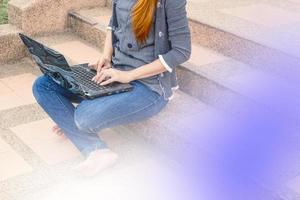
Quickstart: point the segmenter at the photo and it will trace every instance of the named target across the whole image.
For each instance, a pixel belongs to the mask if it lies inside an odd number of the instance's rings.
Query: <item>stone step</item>
[[[236,3],[231,0],[227,0],[224,4],[220,2],[205,1],[201,2],[190,0],[188,3],[187,9],[192,35],[192,39],[193,43],[211,49],[224,55],[247,64],[256,69],[264,70],[285,77],[292,78],[296,80],[300,72],[298,67],[300,63],[300,56],[295,54],[300,51],[298,47],[291,47],[298,45],[293,41],[298,41],[296,34],[292,34],[293,38],[291,40],[288,30],[282,33],[273,29],[260,28],[261,33],[258,36],[256,31],[257,25],[254,25],[250,22],[245,20],[239,23],[234,23],[237,19],[220,14],[220,10],[227,5],[231,6]],[[78,34],[87,39],[97,43],[99,45],[103,44],[97,41],[100,37],[96,36],[97,40],[95,40],[93,35],[99,35],[99,33],[88,36],[88,30],[98,31],[100,30],[105,31],[111,12],[111,7],[98,7],[90,9],[83,9],[69,13],[69,26],[75,30]],[[277,42],[277,48],[266,42],[267,38],[272,38],[271,42]],[[273,32],[278,33],[277,39],[265,36],[264,34],[273,34]],[[289,46],[284,49],[279,48],[281,43]],[[272,15],[273,10],[266,6],[266,8]],[[249,13],[256,11],[250,7]],[[269,23],[273,22],[270,20],[265,20]],[[290,53],[290,49],[295,52]],[[248,2],[243,5],[251,4]],[[216,4],[219,9],[214,7]],[[236,33],[238,31],[244,34]],[[102,39],[104,34],[101,34]],[[277,17],[273,15],[270,17]],[[279,40],[280,37],[284,38]],[[251,39],[251,33],[253,36]]]
[[[36,38],[37,40],[46,45],[58,51],[63,54],[66,58],[69,64],[72,65],[80,63],[93,63],[97,61],[101,55],[101,48],[97,47],[96,45],[92,44],[70,31],[65,31],[67,32],[56,33],[58,34],[45,35],[37,37]]]
[[[258,86],[263,88],[261,84],[271,87],[273,82],[284,83],[285,85],[286,80],[278,78],[262,70],[253,68],[251,66],[222,55],[205,47],[193,42],[191,59],[177,69],[180,87],[183,91],[196,98],[206,103],[235,113],[252,109],[257,104],[268,105],[269,103],[268,99],[258,96],[259,95],[256,90]],[[98,46],[102,47],[103,39],[105,37],[107,24],[111,15],[111,9],[98,7],[99,8],[85,9],[69,13],[69,22],[70,28],[82,38],[88,38],[89,41]],[[102,35],[96,39],[93,37],[96,35]],[[93,30],[92,34],[89,30]],[[99,32],[96,34],[93,31]],[[195,39],[195,35],[192,37]]]
[[[18,36],[18,33],[22,32],[21,31],[21,30],[14,26],[9,24],[4,24],[6,25],[0,25],[0,63],[6,63],[12,61],[17,60],[25,56],[25,49],[23,45]]]
[[[69,12],[68,25],[74,32],[84,39],[92,43],[97,45],[98,47],[102,48],[106,35],[106,28],[110,18],[111,14],[111,9],[106,7],[95,7],[97,8],[89,9],[82,9],[78,11],[73,11]]]
[[[227,88],[210,79],[206,79],[206,77],[200,76],[193,71],[199,66],[203,66],[219,62],[228,60],[228,58],[215,54],[206,50],[198,51],[201,49],[197,46],[193,44],[193,53],[192,57],[193,63],[196,67],[192,70],[189,66],[187,69],[188,63],[179,68],[178,70],[180,85],[184,91],[186,90],[192,95],[196,97],[209,103],[214,104],[220,99],[215,93],[224,93],[224,89],[229,92]],[[106,33],[106,28],[110,18],[111,14],[111,9],[107,8],[97,7],[99,8],[88,9],[84,9],[74,12],[69,12],[69,25],[72,30],[81,37],[95,44],[99,47],[103,47],[103,43]],[[199,54],[206,53],[204,60],[199,58]],[[231,96],[234,96],[234,92],[230,91]],[[193,81],[193,85],[189,84]]]
[[[142,134],[146,139],[153,142],[163,149],[173,153],[191,147],[196,147],[211,153],[215,151],[212,147],[213,140],[217,137],[214,133],[213,128],[217,124],[221,125],[221,122],[231,118],[226,114],[190,96],[179,90],[175,94],[174,100],[170,101],[164,110],[156,116],[146,121],[127,125],[122,127],[124,131],[127,130],[134,135]],[[219,138],[223,138],[220,134]]]
[[[26,33],[34,35],[38,34],[63,31],[66,27],[67,21],[68,11],[76,9],[87,8],[97,6],[106,6],[106,0],[94,0],[72,1],[67,0],[57,1],[31,0],[26,1],[14,0],[10,0],[8,4],[8,16],[9,24],[15,25]]]
[[[136,176],[142,172],[149,176],[157,175],[157,172],[162,172],[164,176],[175,163],[165,161],[170,158],[165,156],[161,150],[150,145],[137,137],[141,135],[165,148],[178,150],[178,143],[183,143],[186,141],[199,143],[200,139],[202,147],[211,146],[215,147],[218,145],[213,145],[212,140],[225,138],[224,136],[214,134],[210,127],[216,127],[216,123],[221,129],[226,128],[217,120],[220,116],[219,112],[193,98],[179,91],[176,96],[159,115],[145,122],[129,125],[125,127],[118,127],[113,130],[103,130],[100,135],[114,151],[119,153],[121,159],[119,163],[107,173],[101,174],[97,183],[105,186],[109,185],[114,187],[120,183],[116,182],[111,182],[111,180],[127,179],[132,177],[136,180]],[[0,112],[0,123],[0,128],[6,128],[10,129],[5,131],[1,129],[0,146],[0,154],[7,163],[17,163],[14,168],[7,168],[7,166],[2,166],[0,175],[0,179],[3,178],[0,197],[7,199],[3,197],[3,192],[13,199],[49,199],[54,190],[61,188],[61,184],[57,187],[58,182],[70,181],[63,188],[63,195],[71,191],[66,188],[70,182],[75,183],[70,176],[70,165],[75,163],[65,161],[79,155],[67,141],[55,136],[50,130],[53,125],[40,109],[29,109],[29,107],[19,107],[15,109]],[[17,91],[30,87],[32,79],[24,78],[26,74],[21,74],[22,79],[14,74],[19,69],[24,69],[23,73],[35,73],[29,62],[25,61],[19,64],[7,66],[12,71],[4,75],[0,72],[0,81],[13,88]],[[66,50],[70,48],[70,43],[80,38],[66,34],[55,35],[57,36],[38,38],[56,47],[58,44],[63,51],[63,43],[68,37]],[[73,43],[73,49],[80,49],[87,51],[82,44],[78,46],[79,40],[77,43]],[[4,142],[10,145],[13,149],[1,148],[6,146],[1,143],[1,138],[5,138]],[[33,198],[32,193],[39,193],[41,192],[46,196]],[[203,157],[202,152],[197,152],[197,156],[201,157],[201,160],[206,161]],[[67,51],[69,58],[78,58],[74,55]],[[48,192],[45,193],[40,190],[49,188]],[[29,90],[25,89],[27,94],[32,94]],[[87,56],[93,53],[87,52]],[[197,132],[197,138],[193,137]],[[155,174],[151,175],[155,168]],[[39,117],[33,115],[43,115]],[[21,88],[17,87],[16,82]],[[30,186],[26,183],[31,182]],[[164,164],[167,164],[166,169]],[[33,167],[34,172],[31,172]]]
[[[186,93],[199,99],[204,102],[233,113],[249,112],[253,109],[264,109],[268,107],[277,112],[286,112],[286,109],[291,109],[295,111],[293,118],[300,118],[296,116],[300,113],[298,106],[294,103],[299,95],[299,84],[285,78],[257,69],[228,57],[219,54],[209,49],[197,45],[193,45],[192,55],[190,60],[178,68],[178,77],[180,88]],[[289,101],[290,106],[287,105]]]
[[[300,23],[300,3],[296,1],[292,1],[287,3],[283,0],[263,2],[248,0],[237,2],[232,0],[218,1],[202,1],[188,0],[187,11],[188,9],[188,15],[191,20],[191,25],[193,40],[197,43],[240,61],[249,64],[253,67],[275,73],[287,77],[296,79],[299,75],[300,53],[300,43],[298,42],[300,38],[300,29],[298,28]]]
[[[184,132],[183,127],[187,127],[196,120],[202,118],[201,126],[207,124],[209,120],[213,121],[217,116],[221,116],[221,114],[213,108],[195,98],[188,95],[181,91],[176,91],[175,97],[161,113],[154,117],[144,122],[121,127],[118,128],[119,132],[123,132],[127,130],[130,132],[136,132],[156,143],[161,144],[171,149],[174,144],[185,140],[179,139],[184,136],[182,135]],[[54,35],[35,38],[41,42],[65,55],[69,63],[75,64],[84,63],[89,63],[97,61],[97,60],[101,54],[101,50],[71,32],[65,32]],[[179,123],[178,130],[172,121],[177,122],[182,120],[184,123]],[[174,143],[170,143],[169,140],[174,141]],[[152,134],[148,133],[152,131]],[[175,132],[180,130],[180,132]]]
[[[82,179],[79,180],[70,168],[81,161],[79,153],[69,141],[55,135],[51,130],[54,124],[36,103],[34,99],[27,105],[16,104],[7,106],[0,104],[0,107],[5,106],[5,110],[0,110],[0,157],[7,164],[0,166],[0,178],[1,182],[0,193],[0,199],[49,199],[49,195],[54,198],[51,194],[63,185],[63,192],[59,195],[74,195],[66,188],[70,183],[77,184],[82,186]],[[102,130],[99,135],[108,145],[114,152],[118,153],[120,158],[117,165],[101,174],[99,177],[95,177],[92,185],[103,186],[110,191],[115,191],[116,186],[124,189],[124,183],[131,186],[126,190],[136,192],[130,188],[133,183],[142,184],[146,184],[146,177],[156,177],[158,173],[162,173],[159,177],[169,172],[176,162],[168,157],[158,148],[143,137],[143,134],[130,132],[121,126],[113,130],[109,129]],[[8,94],[10,89],[17,93],[21,92],[19,97],[24,98],[32,94],[31,88],[34,80],[39,74],[32,62],[25,58],[20,62],[4,65],[0,70],[0,100]],[[49,37],[42,37],[37,39],[46,43],[50,46],[63,51],[74,63],[81,62],[75,54],[69,49],[79,49],[87,52],[85,60],[93,59],[87,56],[94,56],[94,48],[70,33],[65,33]],[[180,94],[181,101],[189,103],[182,107],[188,108],[188,104],[193,105],[197,100],[182,99]],[[173,103],[170,109],[172,116],[176,111]],[[5,102],[13,103],[15,99],[10,96]],[[36,197],[41,191],[45,196]],[[99,191],[99,195],[103,196],[105,192]],[[189,108],[189,113],[196,111]],[[166,116],[166,108],[162,114]],[[156,126],[154,123],[148,125]],[[183,113],[178,108],[178,112]],[[145,189],[150,189],[148,185]],[[47,189],[47,193],[42,192]],[[81,52],[76,51],[80,55]],[[84,59],[81,55],[80,59]],[[123,180],[120,185],[121,178]]]
[[[67,22],[68,11],[73,10],[89,7],[100,6],[106,6],[106,0],[89,0],[78,2],[53,2],[49,3],[41,0],[35,1],[28,1],[10,0],[8,3],[8,24],[0,25],[0,63],[5,63],[18,60],[24,57],[26,52],[24,46],[20,40],[19,41],[18,33],[22,32],[28,35],[39,35],[48,34],[54,32],[61,32],[65,30]],[[51,4],[51,7],[47,6]],[[43,22],[40,20],[43,19]]]
[[[181,137],[184,137],[185,130],[190,130],[191,134],[201,130],[206,133],[205,129],[209,129],[215,126],[212,124],[219,124],[218,121],[223,119],[220,108],[236,115],[253,112],[258,109],[261,113],[268,106],[269,96],[263,96],[271,89],[267,88],[268,84],[260,81],[265,80],[265,76],[242,64],[231,59],[220,56],[216,58],[216,54],[205,55],[205,51],[199,53],[204,55],[208,63],[210,59],[219,61],[209,65],[201,65],[195,68],[189,66],[185,68],[183,65],[180,69],[184,72],[179,73],[179,81],[186,80],[180,87],[183,91],[177,91],[175,95],[175,99],[171,101],[165,110],[157,116],[144,122],[133,125],[129,125],[120,130],[122,133],[126,128],[132,132],[134,130],[147,137],[152,137],[151,140],[164,145],[160,146],[172,145],[182,141]],[[93,45],[82,39],[72,32],[66,32],[54,35],[39,37],[38,40],[47,45],[64,54],[69,62],[74,64],[95,62],[101,54],[101,50]],[[281,100],[273,99],[272,103],[277,103],[271,106],[280,106]],[[197,61],[195,57],[185,65],[192,65]],[[257,85],[263,88],[262,94],[257,93]],[[205,138],[205,133],[200,141],[204,141],[211,138]],[[189,92],[189,87],[194,88],[196,92]],[[280,86],[277,89],[280,95]],[[226,113],[224,118],[229,118]],[[287,100],[282,97],[282,101]],[[252,83],[255,81],[258,85]],[[291,95],[282,95],[287,97]],[[193,127],[196,124],[200,126]],[[194,97],[187,94],[192,94]],[[259,105],[264,103],[264,106]],[[189,76],[185,78],[182,76]],[[168,141],[175,141],[171,143]]]
[[[181,91],[177,91],[174,98],[160,114],[146,121],[142,122],[114,128],[118,134],[130,134],[134,136],[140,135],[157,144],[164,149],[171,150],[172,152],[182,150],[182,148],[189,148],[193,145],[197,144],[199,148],[204,149],[205,151],[215,151],[221,142],[224,145],[225,138],[230,138],[230,133],[224,133],[224,135],[220,135],[221,132],[218,129],[228,130],[224,119],[225,117],[226,121],[232,119],[225,114],[218,111],[197,99],[192,97]],[[91,62],[98,56],[101,54],[101,50],[82,39],[71,32],[67,32],[54,35],[35,38],[42,42],[66,55],[70,62],[75,64],[83,62]],[[24,139],[29,139],[21,136],[21,132],[25,130],[25,126],[19,126],[11,129],[18,136],[23,139],[25,144],[29,144],[30,142]],[[32,148],[41,158],[46,159],[50,158],[48,152],[46,152],[38,148]],[[117,149],[120,145],[108,132],[105,137],[111,137],[111,143],[113,147]],[[118,151],[121,152],[127,150],[139,152],[136,148],[119,148]],[[31,130],[34,124],[30,124],[31,127],[26,126],[27,130]],[[50,164],[58,162],[56,159],[49,162]],[[148,157],[142,152],[142,156]],[[132,156],[129,152],[127,155]],[[140,160],[139,156],[136,160]],[[114,141],[116,145],[112,144]],[[177,147],[182,147],[181,149]]]

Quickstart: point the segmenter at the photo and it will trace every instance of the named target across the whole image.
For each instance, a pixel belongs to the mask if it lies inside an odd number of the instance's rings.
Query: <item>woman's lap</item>
[[[42,76],[37,79],[36,84],[39,87],[43,86],[51,88],[72,102],[77,101],[79,103],[75,109],[74,114],[74,119],[75,123],[80,130],[96,133],[102,129],[112,127],[118,125],[130,123],[146,119],[158,113],[167,103],[162,96],[148,88],[148,87],[137,81],[133,81],[134,88],[132,91],[98,98],[90,100],[84,100],[74,95],[51,80],[51,78],[46,76]],[[36,92],[38,89],[35,89]]]
[[[138,121],[146,119],[158,113],[167,103],[162,96],[151,90],[141,83],[136,81],[133,82],[134,88],[131,92],[122,93],[110,96],[101,97],[91,100],[84,100],[76,107],[74,116],[75,122],[80,129],[86,129],[92,132],[97,132],[104,128],[106,128],[114,126]]]
[[[66,98],[70,100],[71,102],[80,103],[83,99],[80,97],[72,93],[58,84],[52,80],[50,76],[46,75],[42,75],[36,79],[33,85],[33,93],[37,95],[34,95],[37,97],[43,94],[39,94],[39,90],[42,88],[46,89],[47,90],[51,90],[56,92],[62,95]]]
[[[91,100],[85,100],[71,93],[56,83],[49,76],[40,76],[35,82],[33,86],[33,93],[40,106],[46,111],[53,121],[57,123],[64,133],[81,152],[86,156],[96,149],[100,149],[107,148],[106,144],[102,141],[100,139],[96,133],[98,133],[103,129],[146,119],[158,113],[167,103],[162,96],[152,91],[142,84],[138,82],[133,82],[134,86],[133,91],[109,96],[102,97]],[[71,103],[75,101],[80,104],[76,107]]]

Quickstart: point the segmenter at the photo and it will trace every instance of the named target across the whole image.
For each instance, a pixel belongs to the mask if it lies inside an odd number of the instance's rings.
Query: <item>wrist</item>
[[[111,61],[112,59],[112,55],[111,55],[108,53],[103,53],[102,57],[106,60]]]
[[[136,71],[134,70],[129,70],[131,71],[127,71],[127,75],[128,75],[129,82],[134,81],[137,79],[136,75]]]

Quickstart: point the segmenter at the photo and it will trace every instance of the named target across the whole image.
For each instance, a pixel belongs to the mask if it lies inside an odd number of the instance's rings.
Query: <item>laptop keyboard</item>
[[[72,67],[72,70],[77,81],[81,83],[83,85],[92,90],[97,90],[97,91],[106,89],[108,87],[106,86],[102,86],[98,84],[93,81],[92,82],[92,78],[96,75],[93,72],[86,69],[82,67]]]

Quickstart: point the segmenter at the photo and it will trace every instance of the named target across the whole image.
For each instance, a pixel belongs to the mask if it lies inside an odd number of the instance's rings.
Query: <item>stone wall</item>
[[[0,64],[1,64],[16,60],[23,58],[25,55],[25,49],[23,44],[19,38],[17,33],[22,32],[14,26],[13,26],[9,24],[3,24],[5,25],[0,25]]]
[[[10,0],[8,7],[8,13],[9,23],[14,25],[21,29],[24,32],[31,35],[45,33],[53,32],[62,31],[67,27],[67,21],[68,11],[75,10],[87,7],[102,6],[106,6],[106,0],[29,0],[25,1],[21,0]]]

